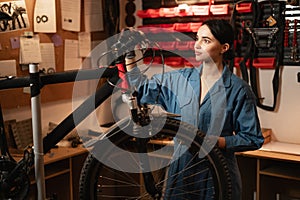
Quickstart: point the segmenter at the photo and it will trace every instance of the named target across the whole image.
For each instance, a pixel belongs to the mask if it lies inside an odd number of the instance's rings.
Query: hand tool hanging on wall
[[[258,107],[268,111],[274,111],[276,107],[279,87],[280,77],[280,66],[282,65],[283,55],[284,30],[285,24],[283,12],[285,8],[285,4],[282,2],[274,2],[268,1],[260,3],[256,2],[257,10],[256,8],[258,18],[256,19],[254,27],[257,28],[251,30],[254,34],[257,39],[256,43],[253,41],[255,45],[253,46],[252,63],[250,66],[250,81],[253,91],[257,97],[257,103]],[[264,99],[260,97],[259,90],[259,82],[257,76],[258,70],[253,64],[254,59],[260,58],[261,55],[266,53],[267,51],[271,51],[268,53],[273,53],[274,62],[275,66],[268,67],[264,66],[267,68],[271,68],[275,67],[272,83],[273,89],[273,106],[265,105],[260,101]],[[257,41],[262,38],[256,37],[261,35],[264,29],[270,30],[270,27],[272,31],[269,31],[269,35],[265,38],[265,42]],[[271,9],[267,10],[267,5]],[[276,7],[276,13],[274,12]]]
[[[290,59],[294,62],[300,62],[300,59],[298,57],[298,49],[297,34],[297,27],[298,21],[299,20],[295,19],[293,21],[294,30],[293,28],[293,37],[292,42],[291,53],[291,57]]]
[[[239,67],[243,80],[245,80],[248,84],[249,82],[249,78],[248,69],[250,62],[249,62],[251,57],[253,46],[254,44],[246,30],[253,27],[253,23],[256,19],[256,14],[254,5],[255,1],[253,0],[246,0],[244,1],[240,1],[234,4],[231,19],[231,23],[235,29],[235,59],[236,61],[235,66]]]
[[[284,48],[284,59],[283,61],[285,65],[298,65],[300,64],[300,60],[299,56],[300,56],[299,51],[300,45],[299,47],[299,42],[297,41],[299,34],[299,28],[300,22],[299,24],[300,16],[300,7],[298,6],[294,6],[288,3],[287,1],[285,12],[285,27]]]
[[[285,20],[285,24],[284,35],[284,47],[289,47],[289,28],[290,20]]]
[[[257,105],[261,108],[270,111],[274,111],[276,106],[279,86],[279,80],[280,66],[282,65],[283,55],[283,49],[284,31],[285,23],[283,13],[285,6],[284,2],[250,0],[246,1],[240,1],[235,4],[234,11],[236,12],[235,19],[235,27],[238,27],[236,41],[236,57],[242,57],[239,62],[239,66],[241,71],[242,77],[246,82],[250,84],[257,98]],[[274,76],[272,81],[273,87],[273,105],[269,106],[262,103],[263,98],[260,96],[258,75],[258,68],[262,68],[275,69]],[[250,75],[247,73],[249,69]]]

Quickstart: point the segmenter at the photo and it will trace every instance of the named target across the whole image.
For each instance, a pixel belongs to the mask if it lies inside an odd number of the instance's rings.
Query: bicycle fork
[[[144,172],[144,169],[148,167],[150,163],[149,162],[148,156],[145,156],[146,153],[147,155],[147,141],[150,139],[144,138],[137,138],[136,140],[137,144],[138,152],[140,155],[140,167],[143,175],[144,183],[145,188],[147,192],[151,195],[153,199],[157,200],[161,198],[162,194],[161,189],[156,186],[152,172]],[[138,124],[134,124],[134,132],[138,131],[140,127]]]
[[[142,106],[138,106],[137,101],[137,99],[134,92],[133,94],[130,98],[129,97],[127,102],[130,108],[132,119],[134,121],[133,130],[133,134],[137,136],[136,139],[137,146],[138,152],[140,155],[140,166],[143,176],[145,188],[147,192],[151,195],[153,199],[158,200],[161,198],[162,194],[161,189],[157,187],[152,173],[147,171],[145,173],[145,169],[147,169],[150,164],[149,161],[148,156],[144,155],[147,154],[147,143],[149,140],[149,138],[143,138],[139,137],[139,133],[143,132],[141,131],[142,127],[150,124],[149,110],[147,106],[146,105]]]

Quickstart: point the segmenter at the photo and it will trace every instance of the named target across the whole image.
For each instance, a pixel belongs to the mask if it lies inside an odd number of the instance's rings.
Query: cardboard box
[[[271,142],[272,136],[271,138],[272,134],[272,129],[268,128],[262,128],[261,131],[262,129],[262,134],[265,140],[264,139],[264,144]]]

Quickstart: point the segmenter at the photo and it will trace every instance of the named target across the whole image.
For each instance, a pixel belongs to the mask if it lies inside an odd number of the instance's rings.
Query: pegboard
[[[201,22],[209,18],[221,18],[230,20],[233,24],[235,29],[235,51],[236,57],[234,63],[234,67],[239,67],[239,64],[249,49],[249,41],[254,40],[257,51],[255,57],[254,66],[258,68],[268,68],[273,69],[278,61],[282,65],[300,65],[299,39],[300,15],[300,5],[290,5],[283,1],[258,1],[250,0],[234,1],[218,0],[214,1],[208,0],[157,0],[151,1],[143,0],[143,10],[137,11],[137,16],[143,19],[143,27],[152,27],[169,29],[185,33],[193,38]],[[165,41],[165,35],[156,31],[156,37],[152,33],[149,38]],[[189,5],[189,10],[180,11],[179,5],[184,3]],[[166,48],[176,48],[176,44],[166,44]],[[222,13],[224,5],[228,5],[228,11]],[[213,12],[214,5],[216,7],[218,12]]]
[[[23,32],[33,31],[33,14],[35,2],[34,0],[25,0],[29,24],[28,28],[10,32],[0,33],[0,41],[1,45],[0,56],[0,60],[16,60],[17,66],[17,76],[20,77],[24,76],[28,76],[28,69],[19,66],[19,48],[12,48],[11,43],[11,39],[19,37],[25,33]],[[73,84],[75,83],[59,83],[61,84],[48,85],[42,88],[41,93],[41,99],[42,103],[63,100],[70,99],[72,98]],[[3,108],[16,108],[24,106],[30,106],[30,95],[22,88],[13,89],[5,90],[0,91],[0,102]],[[62,40],[69,39],[78,40],[78,32],[66,31],[62,29],[61,18],[61,13],[60,0],[55,0],[56,8],[56,20],[57,32],[55,33],[38,33],[40,38],[40,43],[52,43],[52,36],[56,34],[60,36]],[[60,72],[64,71],[64,45],[60,45],[55,47],[55,59],[56,71]],[[92,41],[99,40],[103,40],[107,37],[105,31],[91,33]],[[85,31],[84,30],[84,21],[85,20],[81,20],[81,32]],[[82,16],[80,17],[83,19],[83,12],[84,8],[81,6],[81,13],[77,13]],[[9,2],[6,0],[0,0],[0,2]],[[81,2],[83,6],[83,0]]]
[[[228,61],[228,65],[232,71],[235,66],[241,71],[242,77],[246,82],[250,84],[258,100],[257,102],[258,106],[266,110],[272,111],[275,109],[280,77],[280,67],[284,65],[300,65],[299,42],[299,29],[300,5],[290,5],[285,1],[263,1],[253,0],[231,1],[217,1],[209,0],[205,1],[189,0],[156,0],[150,3],[145,0],[143,2],[143,9],[136,14],[143,19],[143,27],[149,27],[164,28],[162,32],[155,28],[155,33],[150,31],[150,38],[163,43],[163,49],[167,48],[175,50],[175,54],[171,55],[165,53],[166,59],[172,56],[173,60],[169,64],[170,66],[185,67],[186,65],[180,57],[188,56],[192,59],[194,49],[191,41],[185,41],[180,38],[176,38],[176,34],[171,32],[173,31],[182,32],[192,38],[196,35],[197,30],[203,21],[214,18],[227,19],[233,25],[235,33],[235,40],[234,45],[235,59]],[[273,82],[269,84],[273,85],[274,102],[273,106],[266,106],[261,103],[262,99],[259,93],[259,77],[256,76],[258,68],[263,69],[274,70]],[[180,2],[188,4],[185,8],[181,8]],[[182,52],[176,56],[176,51]],[[168,43],[168,38],[173,40]],[[183,44],[178,44],[178,40]],[[250,76],[247,72],[250,71]],[[171,31],[165,31],[167,29]]]

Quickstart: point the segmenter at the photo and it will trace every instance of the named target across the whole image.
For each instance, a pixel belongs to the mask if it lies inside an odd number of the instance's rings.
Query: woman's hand
[[[125,57],[126,69],[127,71],[131,71],[132,69],[136,67],[135,56],[127,57],[128,56]]]
[[[226,142],[224,137],[218,137],[217,144],[217,146],[221,149],[225,149],[226,145]]]

